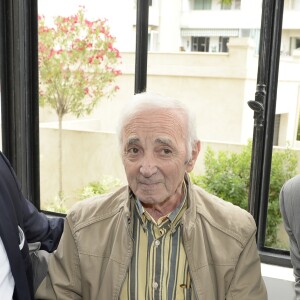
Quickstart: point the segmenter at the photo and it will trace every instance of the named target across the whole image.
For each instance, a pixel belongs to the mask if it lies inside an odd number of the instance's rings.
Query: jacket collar
[[[184,179],[186,183],[187,189],[187,209],[182,219],[182,224],[184,224],[184,228],[189,236],[189,234],[195,225],[196,218],[197,212],[197,208],[194,195],[193,188],[193,184],[190,179],[190,177],[186,172]]]
[[[182,221],[185,225],[186,230],[190,231],[194,226],[196,218],[197,209],[196,208],[196,204],[194,198],[193,188],[192,187],[193,185],[188,174],[186,173],[184,177],[184,180],[186,184],[187,192],[186,198],[187,204],[187,209],[183,216],[183,220]],[[132,191],[128,185],[127,190],[127,200],[125,205],[124,206],[124,211],[127,218],[127,220],[128,224],[132,224],[131,220],[133,219],[133,212],[135,197],[134,193]]]

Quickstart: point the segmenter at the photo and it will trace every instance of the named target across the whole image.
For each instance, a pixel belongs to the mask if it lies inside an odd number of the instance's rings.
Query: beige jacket
[[[36,293],[36,299],[51,299],[68,300],[73,299],[96,300],[111,300],[118,299],[131,259],[133,246],[130,201],[130,192],[127,187],[123,187],[115,193],[104,197],[97,197],[77,203],[67,216],[63,235],[56,253],[50,258],[48,274]],[[232,300],[267,300],[267,295],[265,286],[261,275],[260,262],[256,246],[255,237],[256,227],[252,216],[244,210],[209,194],[200,188],[192,185],[188,179],[188,208],[182,219],[183,239],[195,291],[199,300]]]

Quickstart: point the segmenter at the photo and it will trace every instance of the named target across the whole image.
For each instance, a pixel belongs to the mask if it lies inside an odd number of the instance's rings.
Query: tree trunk
[[[63,156],[62,152],[62,123],[63,115],[59,114],[58,116],[59,128],[59,142],[58,140],[59,146],[58,144],[59,150],[59,172],[59,178],[58,176],[59,182],[59,188],[58,192],[59,202],[60,208],[63,204],[63,200],[64,202],[63,195],[63,182],[62,157]]]

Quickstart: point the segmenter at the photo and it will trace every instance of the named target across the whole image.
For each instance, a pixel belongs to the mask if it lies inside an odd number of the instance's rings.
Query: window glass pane
[[[75,202],[94,193],[104,192],[126,182],[114,129],[122,106],[132,96],[134,89],[135,31],[136,1],[97,0],[59,1],[39,0],[40,48],[40,72],[46,75],[40,79],[40,146],[41,186],[41,208],[47,210],[65,211]],[[149,49],[147,90],[159,92],[185,101],[196,113],[198,121],[198,133],[202,143],[202,151],[192,175],[194,182],[225,199],[246,208],[248,204],[249,178],[253,129],[253,113],[246,101],[255,99],[261,11],[262,1],[240,5],[240,0],[223,11],[219,0],[201,1],[182,0],[171,6],[166,2],[152,1],[149,14],[148,51]],[[284,18],[291,23],[283,25],[280,68],[273,142],[274,146],[270,184],[270,192],[267,225],[266,245],[288,250],[287,236],[283,228],[278,205],[279,190],[283,182],[299,171],[299,101],[299,80],[297,76],[299,68],[299,31],[290,29],[292,23],[298,21],[296,1],[285,12]],[[99,66],[109,54],[90,46],[83,34],[100,18],[102,38],[107,41],[107,51],[117,54],[114,61],[109,61],[104,68],[105,72],[96,76],[96,84],[89,76],[100,70],[93,70],[93,62],[99,61]],[[57,106],[60,100],[57,85],[46,91],[48,81],[56,81],[60,88],[72,81],[65,93],[65,102],[70,98],[77,100],[66,106]],[[69,20],[75,22],[79,8],[84,11],[84,30],[76,37]],[[83,106],[96,100],[96,88],[101,87],[106,92],[110,87],[116,89],[109,98],[106,93],[89,111],[82,110]],[[64,107],[61,130],[59,126],[59,109]],[[55,39],[53,33],[61,38],[51,46]],[[62,17],[56,25],[53,18]],[[82,62],[89,54],[87,65]],[[60,31],[53,30],[59,25]],[[77,49],[78,53],[70,54]],[[106,81],[108,75],[112,79]]]
[[[252,146],[251,141],[253,134],[253,111],[249,108],[247,101],[254,100],[256,88],[256,80],[257,76],[259,31],[261,20],[261,3],[255,3],[254,8],[252,2],[238,10],[233,6],[227,10],[220,10],[220,0],[211,1],[211,6],[209,10],[196,11],[186,5],[186,1],[179,2],[171,7],[157,6],[151,8],[162,16],[156,25],[158,34],[157,45],[158,52],[149,52],[148,63],[148,78],[147,89],[177,98],[187,103],[197,116],[197,130],[202,145],[200,154],[192,175],[194,182],[200,185],[209,191],[244,208],[248,207],[248,201],[250,166]]]
[[[299,130],[299,112],[300,94],[299,85],[300,49],[297,50],[297,40],[299,36],[300,30],[291,30],[290,27],[295,28],[300,16],[295,6],[296,0],[293,5],[285,5],[282,33],[278,87],[277,94],[276,113],[274,125],[273,152],[271,175],[269,195],[269,202],[267,224],[268,222],[266,245],[270,247],[289,250],[289,246],[288,237],[285,231],[279,208],[279,193],[284,182],[300,172],[300,142],[298,138]]]
[[[45,210],[65,212],[72,204],[95,193],[102,193],[115,188],[125,182],[125,177],[119,154],[119,150],[115,131],[119,113],[124,101],[133,95],[134,87],[135,15],[136,14],[134,1],[126,1],[106,0],[100,1],[88,0],[66,0],[62,1],[54,0],[39,0],[39,52],[40,94],[40,160],[41,208]]]

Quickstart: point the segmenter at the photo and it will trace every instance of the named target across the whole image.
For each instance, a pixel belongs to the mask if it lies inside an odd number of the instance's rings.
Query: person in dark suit
[[[34,294],[33,283],[33,275],[31,257],[30,259],[28,243],[40,242],[40,249],[44,250],[48,252],[53,252],[57,247],[63,230],[64,222],[64,218],[49,218],[44,214],[39,212],[32,203],[25,198],[21,191],[19,183],[15,173],[8,159],[0,151],[0,299],[27,300],[33,299]]]
[[[300,298],[300,217],[300,175],[297,175],[285,182],[281,190],[279,198],[280,204],[280,209],[282,216],[285,229],[289,237],[290,251],[291,262],[293,267],[294,274],[295,280],[295,291],[296,299],[299,300]]]

